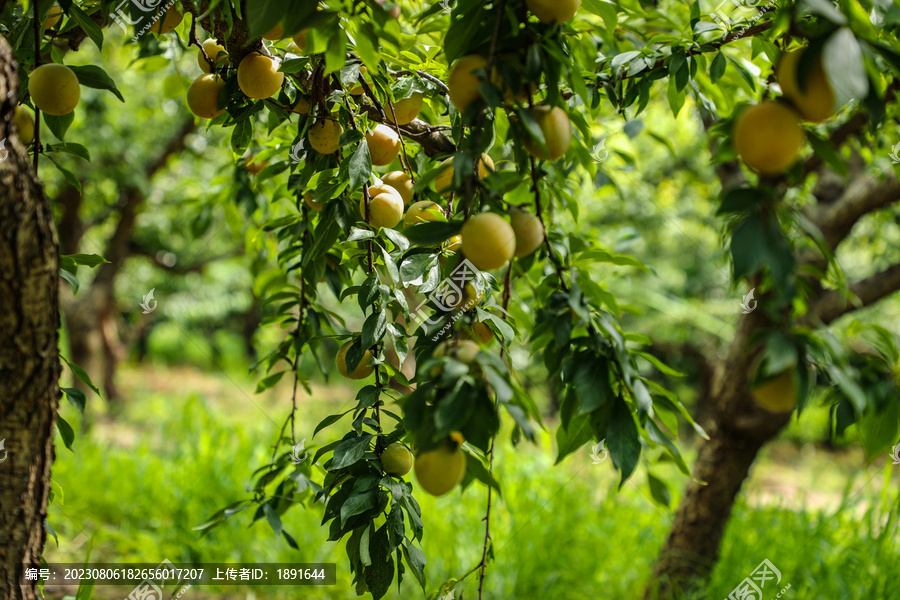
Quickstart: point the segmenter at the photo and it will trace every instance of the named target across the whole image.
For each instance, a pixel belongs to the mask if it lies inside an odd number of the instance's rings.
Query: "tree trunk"
[[[59,252],[50,208],[25,149],[12,131],[11,120],[16,107],[18,87],[15,61],[7,41],[0,36],[0,134],[9,153],[0,164],[0,439],[5,440],[5,450],[0,453],[0,599],[37,599],[37,582],[26,582],[17,576],[23,563],[39,564],[45,541],[44,525],[50,488],[50,472],[54,456],[53,437],[59,398],[58,313]]]
[[[668,598],[695,586],[707,576],[718,558],[721,539],[730,516],[734,501],[762,444],[758,441],[744,439],[722,430],[711,434],[711,439],[700,448],[693,476],[707,485],[690,482],[681,503],[667,541],[655,567],[653,580],[645,595],[646,599]]]
[[[659,600],[675,598],[683,592],[695,589],[703,583],[718,558],[720,545],[737,495],[760,448],[775,436],[789,421],[792,413],[773,414],[756,406],[749,395],[749,380],[751,368],[761,349],[750,344],[756,333],[768,325],[761,310],[741,317],[726,361],[720,365],[713,382],[711,404],[715,413],[709,433],[710,439],[701,446],[691,481],[676,513],[674,522],[644,594],[644,600]]]

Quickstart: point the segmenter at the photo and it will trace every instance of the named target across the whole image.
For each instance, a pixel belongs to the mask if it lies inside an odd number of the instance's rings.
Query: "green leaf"
[[[338,28],[333,33],[329,40],[325,54],[325,75],[338,71],[343,67],[346,61],[346,34],[342,28]]]
[[[277,537],[282,534],[282,523],[280,517],[272,507],[269,502],[265,502],[262,506],[263,506],[264,513],[267,521]]]
[[[59,116],[44,114],[42,116],[45,123],[53,134],[56,137],[60,140],[64,140],[68,129],[74,121],[74,111],[73,111],[65,115]]]
[[[869,411],[859,423],[860,438],[870,462],[875,458],[891,450],[892,446],[897,443],[898,435],[900,435],[900,402],[894,401],[888,402],[882,411]]]
[[[80,285],[76,275],[66,270],[60,269],[59,273],[61,278],[69,282],[72,288],[73,295],[77,295]]]
[[[234,127],[231,138],[231,146],[233,151],[237,154],[242,154],[249,146],[252,136],[253,129],[251,119],[252,118],[249,117],[237,122]],[[318,197],[315,199],[318,201]]]
[[[737,213],[748,212],[759,207],[766,197],[760,190],[753,188],[740,187],[738,188],[732,188],[724,192],[722,203],[716,214],[719,215],[731,213]]]
[[[595,262],[602,262],[614,264],[621,266],[628,266],[636,268],[647,273],[651,273],[650,269],[643,263],[637,259],[630,256],[624,255],[614,254],[604,250],[592,249],[579,254],[579,258]]]
[[[414,576],[424,591],[426,583],[424,574],[424,570],[427,560],[423,552],[411,542],[405,542],[402,547],[403,556],[411,569]]]
[[[63,176],[69,184],[70,184],[78,190],[79,194],[83,194],[83,187],[81,181],[69,170],[63,167],[49,155],[47,157],[51,162]]]
[[[370,433],[360,436],[354,436],[344,440],[335,448],[333,458],[331,463],[328,468],[333,471],[346,467],[359,461],[368,450],[369,446],[373,437]]]
[[[45,147],[45,151],[49,152],[66,153],[76,156],[90,162],[91,158],[88,149],[83,145],[75,143],[65,143],[61,144],[49,144]]]
[[[592,439],[594,434],[591,425],[589,415],[576,415],[565,428],[561,423],[557,430],[556,436],[558,449],[558,455],[555,464],[559,464],[567,456],[576,451]]]
[[[69,450],[74,452],[72,447],[75,437],[74,431],[67,421],[58,415],[57,418],[57,427],[63,440],[64,444]]]
[[[349,410],[345,412],[338,414],[328,416],[321,421],[316,427],[314,431],[313,438],[320,431],[325,428],[333,424],[338,421],[344,416],[350,412],[352,412]]]
[[[361,241],[374,238],[375,234],[373,231],[356,227],[351,227],[350,235],[346,241],[351,242]]]
[[[271,388],[279,382],[286,372],[287,371],[282,371],[268,376],[259,381],[256,388],[255,393],[258,394],[266,390]]]
[[[848,173],[848,168],[846,163],[842,158],[835,147],[827,140],[811,130],[807,130],[807,137],[814,151],[819,157],[826,164],[842,177],[846,177]]]
[[[480,481],[486,485],[492,487],[502,498],[502,492],[499,484],[482,461],[471,453],[465,453],[467,465],[466,474],[471,476]]]
[[[664,446],[679,468],[685,474],[690,476],[690,470],[683,458],[680,452],[669,437],[656,425],[652,418],[648,418],[645,423],[645,428],[651,440]]]
[[[712,61],[710,68],[710,79],[713,84],[720,80],[726,71],[727,63],[726,59],[723,53],[718,51]]]
[[[641,453],[641,445],[637,428],[630,410],[627,404],[621,397],[617,397],[614,401],[606,438],[608,448],[614,465],[622,474],[619,487],[620,489],[635,470]]]
[[[648,472],[648,481],[651,494],[653,500],[665,507],[669,508],[671,504],[671,495],[665,483]]]
[[[61,355],[60,356],[61,359],[66,362],[67,366],[70,368],[77,379],[85,384],[100,397],[101,395],[99,389],[95,386],[87,372],[77,365],[71,363],[68,359]]]
[[[436,245],[459,233],[462,223],[458,222],[426,222],[404,229],[402,233],[412,244],[424,246]]]
[[[394,565],[386,525],[382,525],[371,537],[370,544],[371,566],[367,567],[364,572],[366,585],[374,600],[378,600],[384,596],[389,589],[394,577]]]
[[[349,518],[363,513],[377,506],[377,492],[373,490],[361,494],[351,495],[344,503],[341,508],[340,514],[341,522],[346,523]]]
[[[68,14],[95,44],[102,52],[104,36],[102,30],[98,24],[94,22],[92,18],[74,3],[69,8]]]
[[[400,279],[400,283],[404,285],[421,285],[425,279],[428,272],[438,264],[438,255],[430,253],[420,253],[409,256],[402,261],[399,271]]]
[[[122,103],[126,101],[116,86],[114,81],[101,67],[94,65],[87,65],[85,66],[68,66],[76,75],[80,84],[93,89],[107,90],[114,94]]]
[[[361,335],[361,346],[364,348],[369,348],[380,342],[384,335],[387,323],[387,311],[383,309],[370,315],[363,324]]]
[[[292,3],[281,0],[254,0],[252,10],[247,11],[247,19],[249,26],[249,35],[252,40],[261,37],[275,27],[286,13]]]
[[[591,350],[579,352],[572,360],[576,365],[572,370],[570,382],[574,386],[580,402],[579,413],[586,414],[601,408],[614,394],[609,382],[609,362],[603,357],[595,356]]]
[[[354,190],[360,187],[369,180],[371,176],[372,166],[370,153],[367,141],[363,138],[349,159],[349,167],[350,189]]]
[[[66,394],[67,400],[83,414],[86,403],[86,396],[82,390],[75,388],[61,388],[61,391]]]

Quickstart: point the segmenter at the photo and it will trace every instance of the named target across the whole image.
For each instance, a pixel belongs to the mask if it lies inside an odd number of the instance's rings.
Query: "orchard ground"
[[[293,507],[283,518],[285,529],[296,539],[301,551],[291,550],[262,520],[249,528],[245,511],[206,538],[193,530],[217,509],[239,499],[252,482],[245,477],[272,454],[261,442],[277,435],[275,422],[290,402],[290,387],[285,383],[256,396],[254,379],[238,370],[212,373],[185,366],[133,365],[122,371],[124,407],[115,420],[98,415],[89,436],[78,437],[74,454],[60,449],[54,472],[55,496],[48,519],[59,535],[59,546],[50,538],[45,558],[50,562],[82,562],[91,543],[94,562],[205,562],[337,562],[339,583],[333,587],[193,587],[187,594],[195,598],[348,598],[353,594],[342,543],[322,542],[320,508]],[[900,573],[889,566],[898,564],[896,491],[900,468],[881,458],[867,468],[859,444],[833,450],[817,444],[827,415],[811,410],[796,423],[763,452],[748,481],[728,529],[721,559],[705,592],[711,598],[723,598],[765,558],[782,572],[782,584],[791,583],[788,598],[899,599]],[[644,470],[616,493],[618,478],[608,458],[594,465],[587,446],[555,468],[554,422],[547,422],[537,447],[526,443],[513,450],[506,429],[499,439],[495,466],[504,493],[491,518],[497,562],[491,565],[492,576],[486,580],[490,598],[580,600],[586,597],[637,598],[671,523],[671,511],[652,502]],[[423,510],[429,595],[449,578],[466,572],[479,562],[485,488],[474,486],[438,499],[418,493]],[[313,427],[325,416],[351,408],[356,391],[341,382],[315,385],[311,397],[301,393],[297,437],[311,450],[333,440],[312,438]],[[653,471],[676,496],[683,487],[683,477],[671,466]],[[390,598],[421,598],[421,592],[411,577],[389,593]],[[121,587],[101,586],[94,589],[96,598],[123,598],[130,590]],[[455,598],[472,597],[478,581],[474,575],[457,587]],[[49,599],[75,594],[77,590],[46,587]],[[71,406],[64,408],[64,417],[78,421]],[[684,442],[692,457],[694,444]],[[105,411],[99,400],[94,412]]]

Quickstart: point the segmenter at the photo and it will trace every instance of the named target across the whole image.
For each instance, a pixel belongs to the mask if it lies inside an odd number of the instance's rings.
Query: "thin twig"
[[[39,7],[39,2],[33,0],[33,29],[34,33],[35,63],[35,70],[41,65],[41,54],[40,49],[42,36],[40,30]],[[36,175],[38,170],[39,158],[42,149],[40,140],[41,120],[41,112],[35,101],[34,105],[35,125],[33,165]]]
[[[189,40],[188,47],[192,44],[196,45],[199,48],[202,55],[210,67],[210,72],[216,74],[216,66],[214,60],[209,57],[205,49],[198,39],[196,32],[197,15],[191,12],[192,20],[189,35]]]
[[[564,277],[562,264],[558,260],[550,242],[547,232],[547,228],[543,218],[542,204],[540,195],[535,158],[530,155],[530,165],[532,181],[532,189],[535,199],[535,204],[536,216],[541,223],[543,230],[543,237],[549,258],[553,264],[559,278],[562,289],[568,294],[569,289]]]
[[[388,100],[388,104],[391,114],[393,124],[401,144],[401,152],[400,159],[401,165],[406,171],[412,182],[415,183],[414,174],[409,163],[409,160],[407,155],[405,143],[396,116],[393,103],[389,97]]]

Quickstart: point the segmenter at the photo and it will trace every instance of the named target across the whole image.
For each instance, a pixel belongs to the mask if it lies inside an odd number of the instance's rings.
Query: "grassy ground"
[[[88,435],[77,438],[74,455],[59,447],[54,476],[57,491],[48,519],[59,535],[59,545],[50,540],[46,557],[49,562],[79,562],[91,543],[93,562],[285,562],[337,562],[338,585],[325,588],[266,587],[189,591],[196,596],[334,599],[354,597],[342,545],[326,542],[318,510],[295,507],[284,518],[285,527],[301,548],[293,551],[262,522],[248,528],[249,516],[243,512],[208,538],[192,530],[217,509],[246,496],[252,470],[266,462],[291,399],[283,386],[256,397],[251,378],[203,374],[189,368],[129,368],[121,374],[126,399],[120,417],[97,417]],[[866,468],[862,454],[854,449],[834,453],[786,441],[773,444],[761,455],[729,526],[721,558],[704,597],[724,598],[765,558],[782,572],[782,585],[792,585],[784,598],[900,599],[897,534],[897,468],[880,461]],[[586,449],[554,468],[552,434],[546,433],[538,446],[500,444],[495,468],[504,490],[491,515],[496,557],[485,584],[487,598],[582,600],[587,597],[638,598],[671,522],[671,511],[651,502],[644,470],[620,491],[610,461],[593,465]],[[472,488],[437,500],[418,493],[423,510],[429,595],[435,593],[440,585],[469,571],[481,559],[485,491]],[[307,446],[328,443],[310,435],[318,420],[352,403],[354,390],[338,386],[319,387],[302,400],[297,438],[307,438]],[[654,466],[654,474],[668,482],[676,503],[685,479],[666,463]],[[476,576],[471,576],[456,588],[456,599],[478,597]],[[391,598],[422,598],[422,593],[411,578]],[[123,597],[122,588],[97,588],[98,597]],[[67,406],[64,414],[72,423],[78,420]],[[765,600],[779,593],[767,586]]]

